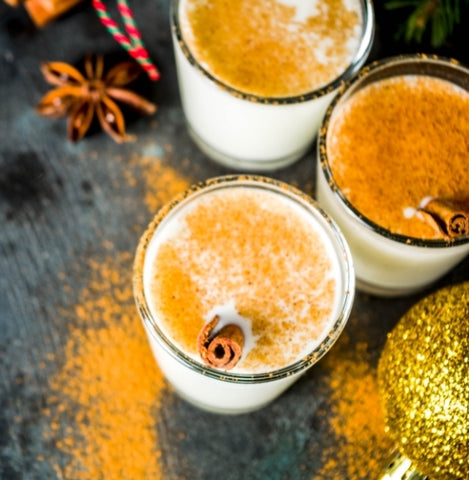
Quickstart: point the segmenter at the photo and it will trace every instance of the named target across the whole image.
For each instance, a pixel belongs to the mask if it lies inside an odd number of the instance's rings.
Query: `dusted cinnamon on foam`
[[[426,76],[410,75],[386,79],[365,87],[354,94],[331,119],[327,140],[327,154],[334,179],[346,197],[357,210],[372,221],[394,233],[425,239],[443,239],[464,234],[467,230],[467,222],[469,207],[469,162],[468,158],[469,118],[469,93],[443,80]],[[437,199],[437,209],[430,214],[421,205],[429,197]]]
[[[235,367],[238,372],[263,372],[287,366],[312,350],[311,345],[322,336],[333,320],[332,316],[338,284],[335,274],[336,263],[328,249],[327,242],[309,217],[277,194],[249,188],[233,188],[207,194],[185,213],[173,231],[167,234],[156,247],[148,282],[149,290],[148,301],[163,330],[180,349],[200,361],[197,342],[206,318],[214,308],[232,303],[238,314],[251,322],[252,340],[255,344]],[[166,229],[174,228],[165,224]]]
[[[271,0],[187,0],[181,3],[181,22],[185,41],[198,61],[217,78],[228,85],[246,93],[264,96],[287,96],[298,95],[313,91],[330,82],[342,74],[350,64],[358,48],[362,31],[362,21],[359,1],[320,0],[306,4],[307,0],[295,7],[291,1]]]

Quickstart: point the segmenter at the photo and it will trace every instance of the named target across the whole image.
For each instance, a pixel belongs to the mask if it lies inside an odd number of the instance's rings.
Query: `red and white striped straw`
[[[144,45],[140,32],[137,27],[132,11],[129,7],[126,0],[117,0],[118,9],[128,36],[126,36],[115,21],[110,17],[107,9],[102,0],[92,0],[92,4],[101,22],[107,29],[118,43],[139,63],[146,72],[151,80],[157,81],[160,77],[160,74],[150,58],[147,50]]]

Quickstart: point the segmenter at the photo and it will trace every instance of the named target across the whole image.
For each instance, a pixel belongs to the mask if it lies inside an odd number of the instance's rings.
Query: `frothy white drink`
[[[175,50],[181,96],[190,131],[197,142],[211,157],[231,166],[246,169],[267,169],[287,165],[302,155],[314,139],[325,110],[341,81],[351,76],[366,60],[373,39],[373,16],[371,4],[363,0],[240,0],[236,1],[216,0],[183,0],[173,2],[172,18]]]
[[[347,316],[353,294],[353,275],[347,248],[333,225],[315,205],[272,181],[265,182],[240,179],[236,182],[214,181],[209,187],[198,191],[164,214],[148,238],[142,262],[142,287],[149,314],[157,328],[156,332],[149,323],[145,323],[153,349],[162,369],[178,390],[192,402],[217,411],[241,411],[259,407],[277,395],[327,350],[340,331]],[[241,360],[228,372],[205,366],[197,350],[199,333],[216,314],[220,319],[219,329],[226,324],[237,324],[243,332],[245,341]],[[176,359],[180,355],[187,360]]]
[[[380,61],[369,70],[365,70],[337,100],[326,121],[327,128],[321,130],[318,152],[317,193],[320,204],[339,224],[351,248],[354,259],[359,287],[369,292],[385,295],[400,295],[420,289],[432,282],[449,270],[469,252],[469,186],[467,140],[469,136],[469,70],[452,62],[419,55]]]

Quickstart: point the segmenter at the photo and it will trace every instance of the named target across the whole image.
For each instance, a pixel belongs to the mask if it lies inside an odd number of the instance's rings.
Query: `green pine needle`
[[[443,46],[446,41],[460,22],[461,15],[460,0],[388,0],[385,4],[385,8],[389,10],[397,10],[401,9],[408,12],[408,16],[406,20],[398,29],[396,33],[397,38],[403,38],[408,43],[414,42],[421,43],[425,33],[429,30],[429,37],[431,45],[436,48]],[[467,5],[469,5],[469,0],[461,0]]]

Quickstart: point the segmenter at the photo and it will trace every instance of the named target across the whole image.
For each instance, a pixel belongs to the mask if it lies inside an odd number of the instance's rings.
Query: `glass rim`
[[[375,18],[372,0],[359,0],[362,10],[363,28],[359,46],[351,62],[338,77],[318,88],[298,95],[280,96],[264,96],[246,92],[233,87],[224,82],[213,75],[205,68],[198,61],[193,55],[183,36],[181,31],[178,13],[178,7],[181,0],[171,0],[170,5],[170,14],[171,28],[184,55],[191,65],[197,69],[204,76],[224,90],[238,98],[256,103],[271,105],[283,105],[300,103],[322,97],[332,92],[341,86],[344,82],[353,77],[365,62],[372,48],[375,32]]]
[[[352,257],[348,245],[339,228],[335,223],[310,196],[295,187],[281,181],[258,175],[235,174],[216,177],[194,184],[160,209],[153,218],[138,242],[133,268],[133,288],[134,298],[141,318],[150,333],[162,348],[180,363],[194,371],[207,377],[235,383],[258,383],[274,381],[304,371],[325,355],[339,337],[348,320],[353,304],[355,293],[355,277]],[[264,372],[232,372],[213,368],[198,361],[181,351],[162,330],[150,310],[144,287],[144,270],[146,251],[159,225],[174,209],[190,199],[194,198],[194,194],[230,187],[254,186],[285,195],[308,209],[319,223],[330,227],[329,237],[334,239],[334,249],[341,268],[341,284],[342,298],[338,298],[336,307],[337,313],[336,318],[332,319],[330,327],[323,332],[323,337],[311,351],[300,359],[284,367]]]
[[[318,135],[318,158],[321,169],[333,195],[337,197],[346,210],[348,215],[354,217],[361,225],[370,230],[389,240],[411,246],[434,248],[444,248],[453,247],[469,243],[469,234],[457,237],[450,237],[446,239],[426,239],[395,233],[373,221],[359,211],[347,198],[335,180],[330,167],[327,156],[327,141],[328,127],[332,117],[346,96],[354,93],[353,88],[360,88],[361,83],[365,81],[375,74],[397,65],[403,65],[408,64],[409,66],[421,64],[436,65],[457,71],[469,78],[469,69],[455,59],[434,54],[415,53],[392,56],[377,60],[364,67],[352,78],[343,84],[330,104],[324,116]],[[399,74],[380,77],[380,79],[404,75],[400,72]],[[411,74],[419,74],[417,71]],[[430,71],[424,74],[429,75]],[[444,77],[434,75],[439,78]]]

